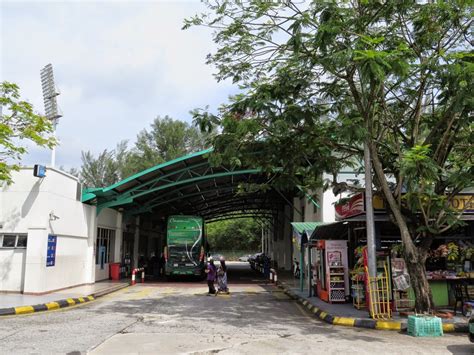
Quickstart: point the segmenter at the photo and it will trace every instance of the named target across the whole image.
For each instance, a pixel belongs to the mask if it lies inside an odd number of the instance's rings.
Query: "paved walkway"
[[[93,284],[74,287],[42,295],[26,295],[22,294],[0,293],[0,309],[5,308],[34,305],[47,303],[70,298],[76,298],[90,295],[95,296],[111,292],[116,289],[122,288],[130,283],[127,281],[108,281],[101,281]]]
[[[287,288],[291,290],[292,293],[306,299],[312,305],[334,316],[355,318],[362,319],[371,319],[367,309],[357,309],[350,303],[331,304],[323,301],[315,295],[309,298],[309,294],[307,281],[305,279],[303,291],[300,290],[299,279],[295,279],[290,272],[279,271],[278,276],[278,280],[286,285]],[[443,323],[467,323],[469,318],[462,316],[458,311],[458,315],[448,319],[443,319]],[[404,323],[407,321],[407,316],[398,316],[398,312],[394,312],[392,316],[392,320]],[[453,310],[448,308],[448,310]]]

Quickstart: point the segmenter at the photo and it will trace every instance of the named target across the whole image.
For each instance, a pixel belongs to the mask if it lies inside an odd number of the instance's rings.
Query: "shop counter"
[[[454,306],[454,288],[453,284],[456,282],[468,281],[471,285],[474,279],[458,278],[430,278],[428,279],[432,293],[434,305],[437,307]]]
[[[463,281],[468,281],[472,285],[474,280],[474,279],[458,278],[429,278],[428,281],[431,289],[433,300],[435,307],[450,307],[454,306],[454,288],[453,283]],[[409,298],[413,300],[415,299],[413,290],[411,287],[409,290]],[[472,286],[469,286],[469,292],[471,293]]]

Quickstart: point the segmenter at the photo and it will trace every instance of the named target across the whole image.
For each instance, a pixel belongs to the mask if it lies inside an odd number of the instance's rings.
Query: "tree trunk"
[[[433,305],[431,292],[426,275],[426,269],[425,265],[427,252],[417,247],[414,243],[406,221],[389,187],[387,179],[378,155],[378,153],[373,142],[369,142],[369,146],[371,150],[373,165],[374,170],[376,174],[387,202],[399,228],[402,242],[404,249],[404,257],[410,278],[411,284],[415,294],[415,303],[416,311],[422,313],[432,311]]]
[[[415,311],[419,313],[429,312],[433,310],[434,303],[433,302],[431,290],[427,279],[425,263],[426,259],[419,250],[415,250],[415,255],[404,255],[405,260],[408,272],[410,276],[410,282],[415,294]]]

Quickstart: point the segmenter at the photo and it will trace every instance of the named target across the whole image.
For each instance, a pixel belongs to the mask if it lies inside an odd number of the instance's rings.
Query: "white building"
[[[103,210],[97,218],[96,207],[81,203],[81,186],[76,178],[58,170],[48,168],[46,178],[34,177],[32,168],[23,168],[12,175],[14,183],[0,187],[0,292],[22,292],[28,294],[39,294],[90,283],[109,278],[109,263],[120,261],[120,253],[122,241],[122,213],[109,209]]]
[[[157,255],[163,250],[166,232],[166,218],[172,208],[174,213],[200,213],[198,207],[210,216],[219,215],[219,189],[228,200],[236,197],[225,193],[231,184],[237,186],[240,178],[245,180],[251,177],[247,173],[231,172],[223,168],[219,171],[209,168],[203,151],[148,169],[112,186],[85,193],[87,204],[80,201],[84,199],[78,179],[59,170],[48,168],[44,178],[34,177],[32,168],[23,168],[12,175],[13,184],[0,186],[0,291],[39,294],[108,279],[110,264],[130,260],[130,266],[137,267],[139,259]],[[288,199],[281,194],[280,207],[272,212],[278,214],[268,219],[268,228],[262,228],[263,250],[283,269],[290,270],[292,266],[293,250],[291,222],[334,222],[334,202],[336,198],[331,190],[317,191],[316,203],[307,198]],[[183,173],[183,168],[196,168],[192,179]],[[234,209],[247,208],[246,203],[243,199],[238,205],[230,205]],[[148,206],[159,206],[158,210],[143,208]],[[138,188],[142,189],[136,195],[130,194]],[[210,207],[201,200],[209,199]],[[272,208],[272,205],[262,205],[262,208]],[[98,216],[96,205],[100,205]],[[349,174],[346,179],[354,177]]]

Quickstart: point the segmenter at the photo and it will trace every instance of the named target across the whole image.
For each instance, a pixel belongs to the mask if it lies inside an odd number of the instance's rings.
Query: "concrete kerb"
[[[393,321],[384,321],[369,319],[364,319],[348,317],[341,317],[333,315],[311,304],[307,299],[296,294],[282,282],[278,281],[277,286],[283,290],[289,297],[295,300],[308,310],[308,311],[321,320],[325,322],[333,325],[354,327],[381,330],[394,330],[404,332],[407,330],[407,326],[405,322]],[[443,332],[448,333],[452,332],[461,333],[468,333],[468,324],[460,323],[443,323]]]
[[[92,301],[98,298],[124,288],[130,286],[129,284],[123,284],[96,292],[90,295],[76,298],[69,298],[61,300],[40,304],[27,306],[23,306],[4,308],[0,308],[0,316],[6,316],[26,314],[47,311],[54,310],[62,308],[66,308],[75,305],[85,303]]]

